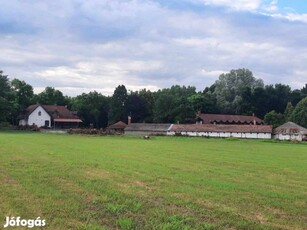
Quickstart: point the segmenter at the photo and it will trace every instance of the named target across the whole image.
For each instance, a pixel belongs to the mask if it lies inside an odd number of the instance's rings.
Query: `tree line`
[[[183,86],[175,85],[169,88],[165,88],[154,92],[144,89],[137,91],[128,91],[124,85],[120,85],[116,87],[112,96],[106,96],[95,91],[86,93],[73,97],[66,96],[60,91],[52,87],[46,87],[44,91],[38,94],[35,94],[32,86],[24,81],[17,79],[10,80],[0,69],[0,122],[8,122],[16,126],[19,112],[32,104],[38,103],[50,105],[66,105],[70,110],[77,111],[79,116],[83,121],[83,126],[93,126],[97,128],[103,128],[120,120],[127,122],[127,117],[131,116],[133,122],[179,123],[194,123],[196,112],[210,113],[250,115],[254,114],[275,127],[287,121],[293,121],[303,126],[307,127],[307,84],[300,89],[292,90],[290,86],[282,84],[269,85],[265,85],[262,79],[255,78],[250,70],[246,69],[232,70],[228,73],[221,74],[216,82],[202,91],[197,91],[195,86]]]

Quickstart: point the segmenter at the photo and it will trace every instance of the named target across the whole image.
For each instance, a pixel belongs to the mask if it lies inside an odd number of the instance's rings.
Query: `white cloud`
[[[254,10],[258,9],[261,5],[262,0],[223,0],[202,0],[205,4],[210,5],[214,5],[227,7],[232,8],[238,10]]]
[[[290,21],[298,21],[302,22],[307,23],[307,14],[299,14],[290,13],[286,14],[273,14],[270,16],[283,19],[286,19]]]
[[[0,18],[7,21],[9,27],[0,26],[0,58],[1,68],[10,76],[22,79],[33,85],[38,92],[48,85],[63,90],[65,94],[73,95],[94,90],[108,94],[112,93],[117,85],[124,84],[131,90],[146,88],[154,90],[176,84],[194,85],[200,90],[213,83],[221,73],[236,68],[248,68],[268,83],[281,82],[300,89],[306,81],[301,73],[294,70],[306,71],[305,63],[307,50],[306,40],[307,32],[304,15],[288,15],[289,19],[272,8],[266,8],[266,16],[256,12],[265,11],[264,7],[277,7],[276,1],[226,1],[202,0],[202,4],[230,7],[235,10],[227,10],[217,7],[204,7],[200,10],[166,7],[156,2],[147,0],[109,1],[66,1],[61,8],[62,1],[57,0],[50,2],[32,1],[34,2],[12,0],[5,3],[0,10]],[[19,29],[15,26],[24,22],[25,29]],[[34,32],[29,33],[27,27],[34,28]],[[59,7],[58,11],[52,10]]]
[[[90,89],[109,94],[114,91],[114,88],[119,85],[125,83],[127,87],[135,90],[145,88],[155,90],[159,88],[155,85],[149,85],[143,82],[137,74],[148,71],[157,71],[162,67],[160,62],[156,61],[139,61],[123,60],[119,59],[115,60],[94,59],[89,62],[81,62],[71,66],[63,66],[53,67],[33,73],[42,80],[50,82],[53,87],[64,89],[69,92],[77,93],[82,93],[82,90],[86,90]],[[97,86],[101,86],[101,88],[97,88]]]

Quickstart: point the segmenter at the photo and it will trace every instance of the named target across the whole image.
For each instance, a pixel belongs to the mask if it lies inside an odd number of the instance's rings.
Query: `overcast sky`
[[[31,0],[10,0],[1,2],[0,13],[0,69],[11,78],[21,79],[32,85],[37,93],[47,86],[52,86],[71,96],[95,90],[107,95],[111,95],[116,85],[123,84],[130,90],[136,90],[144,88],[155,90],[177,84],[196,86],[199,91],[217,81],[219,75],[238,68],[249,68],[257,78],[262,78],[266,84],[285,83],[293,88],[302,88],[307,81],[307,0],[85,0],[55,0],[51,1]]]

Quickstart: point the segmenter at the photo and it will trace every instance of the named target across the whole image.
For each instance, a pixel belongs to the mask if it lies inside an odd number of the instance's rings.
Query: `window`
[[[38,116],[41,116],[41,111],[39,111],[38,114]]]
[[[49,120],[45,120],[45,126],[48,127],[49,127]]]

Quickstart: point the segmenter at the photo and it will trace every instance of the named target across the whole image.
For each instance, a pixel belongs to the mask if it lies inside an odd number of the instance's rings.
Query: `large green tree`
[[[11,87],[14,94],[14,99],[16,104],[17,102],[19,109],[22,109],[27,107],[33,103],[33,97],[34,93],[33,91],[33,87],[25,82],[18,79],[13,79],[11,82]]]
[[[291,102],[288,102],[288,103],[285,110],[284,114],[285,118],[286,121],[290,121],[290,118],[294,110],[294,107]]]
[[[277,113],[277,112],[273,110],[274,111],[272,111],[268,113],[264,116],[264,122],[269,125],[272,125],[274,129],[275,128],[281,125],[285,122],[285,118],[283,114],[281,113]]]
[[[66,100],[62,92],[52,87],[46,87],[44,91],[38,94],[36,98],[35,97],[36,102],[47,105],[66,105]]]
[[[12,99],[12,106],[13,108],[10,119],[11,120],[13,124],[17,124],[17,117],[21,110],[25,109],[27,107],[33,103],[33,98],[34,94],[33,91],[33,87],[25,82],[18,79],[14,79],[11,81]]]
[[[175,85],[170,88],[160,90],[155,93],[155,101],[153,109],[153,116],[155,122],[162,122],[166,123],[179,122],[181,123],[190,122],[190,120],[195,118],[195,113],[193,107],[188,98],[196,94],[195,87],[187,86],[189,87]]]
[[[277,84],[273,85],[269,85],[265,86],[264,97],[264,101],[262,105],[264,110],[267,112],[269,111],[274,110],[278,113],[282,113],[284,112],[287,105],[291,100],[291,90],[290,86],[281,84]],[[262,106],[261,105],[257,105],[260,106]]]
[[[306,97],[303,99],[297,104],[290,117],[290,120],[302,126],[307,128],[307,97]]]
[[[10,83],[7,75],[4,75],[2,70],[0,70],[0,122],[4,122],[9,121],[13,110],[12,99],[12,92],[10,87]]]
[[[214,94],[210,91],[206,92],[199,92],[189,97],[188,96],[188,101],[193,110],[194,114],[198,113],[196,112],[209,113],[217,113],[218,111],[216,104],[216,98]]]
[[[109,99],[109,98],[95,91],[87,94],[85,93],[74,98],[71,98],[71,109],[77,111],[77,112],[79,116],[83,121],[83,125],[85,126],[89,126],[93,125],[96,128],[103,128],[107,126],[108,124]]]
[[[241,99],[239,102],[238,107],[239,114],[250,114],[254,113],[263,119],[264,115],[273,110],[279,113],[283,113],[286,107],[288,102],[297,100],[293,98],[291,93],[291,89],[288,85],[278,84],[275,85],[266,85],[264,88],[258,87],[253,90],[252,88],[248,87],[243,87],[239,95]]]
[[[114,91],[113,95],[111,98],[110,106],[109,121],[110,123],[114,123],[120,120],[127,122],[127,118],[129,114],[127,112],[127,107],[128,93],[126,87],[123,85],[119,85]]]
[[[240,112],[240,107],[242,100],[241,94],[243,90],[248,86],[252,91],[257,88],[263,88],[264,86],[262,79],[256,79],[251,71],[247,69],[235,69],[237,70],[232,70],[228,73],[220,75],[218,80],[214,83],[215,87],[214,93],[216,96],[217,101],[217,105],[221,113],[235,113],[235,114]]]
[[[139,92],[131,92],[128,96],[126,107],[127,114],[131,116],[132,118],[132,122],[144,122],[150,120],[151,115],[150,106],[148,101],[146,101],[146,98],[142,96],[141,95]]]

